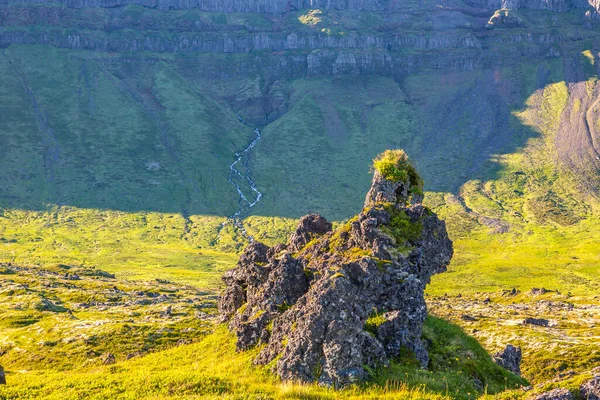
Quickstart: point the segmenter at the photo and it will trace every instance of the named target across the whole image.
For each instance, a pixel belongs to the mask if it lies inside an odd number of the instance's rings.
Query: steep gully
[[[251,242],[254,241],[253,237],[249,234],[243,225],[242,219],[244,215],[257,204],[259,203],[263,195],[258,189],[251,177],[251,170],[249,164],[249,153],[257,144],[261,138],[261,133],[259,128],[254,128],[254,137],[247,147],[235,154],[236,158],[234,162],[229,166],[230,170],[230,175],[228,180],[235,188],[239,196],[239,209],[227,219],[220,227],[218,237],[218,241],[220,238],[220,233],[226,224],[231,223],[238,229],[242,236]],[[253,197],[249,197],[244,193],[240,184],[236,180],[241,179],[242,184],[246,184],[253,193]],[[249,126],[240,115],[236,114],[240,122],[245,125]],[[244,167],[242,172],[237,166],[240,164]]]

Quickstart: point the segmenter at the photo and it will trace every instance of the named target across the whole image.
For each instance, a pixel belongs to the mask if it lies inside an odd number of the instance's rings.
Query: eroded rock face
[[[580,393],[582,397],[587,400],[600,400],[600,376],[596,376],[596,377],[582,384],[580,388]]]
[[[516,347],[508,344],[505,349],[495,354],[493,358],[496,363],[506,369],[512,372],[517,375],[521,375],[520,366],[522,359],[522,351],[520,347]]]
[[[555,389],[538,395],[533,399],[536,400],[570,400],[574,399],[572,394],[569,390],[565,389]]]
[[[390,182],[377,173],[366,204],[360,214],[336,230],[322,217],[314,214],[303,217],[288,244],[269,248],[259,243],[250,244],[241,257],[237,267],[223,276],[226,288],[219,302],[221,317],[237,335],[237,347],[241,350],[260,344],[266,345],[254,362],[261,364],[275,362],[275,371],[284,380],[314,382],[338,387],[367,378],[367,369],[385,365],[403,349],[409,349],[424,368],[429,360],[426,346],[421,340],[422,326],[427,315],[423,292],[432,275],[445,270],[454,252],[444,222],[421,204],[410,205],[410,184],[406,182]]]
[[[380,0],[255,0],[251,1],[229,0],[0,0],[0,4],[17,5],[50,4],[75,8],[92,7],[103,7],[108,8],[135,5],[163,10],[199,9],[203,11],[214,12],[245,12],[279,14],[301,9],[327,9],[357,11],[389,11],[402,8],[403,3]],[[565,12],[572,8],[586,8],[590,6],[596,7],[596,0],[556,0],[552,1],[542,0],[470,0],[465,3],[473,6],[493,9],[521,9],[548,10],[558,12]]]

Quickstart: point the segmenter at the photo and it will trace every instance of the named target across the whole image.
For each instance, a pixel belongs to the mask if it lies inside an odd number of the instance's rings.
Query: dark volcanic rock
[[[531,295],[542,295],[550,292],[551,291],[544,288],[532,288],[530,292]]]
[[[598,376],[582,384],[580,388],[580,393],[582,397],[587,400],[600,400],[600,378]]]
[[[528,317],[530,318],[526,318],[523,323],[525,325],[534,325],[538,326],[547,327],[549,326],[549,321],[545,319],[540,318],[536,318]]]
[[[105,365],[111,365],[116,363],[116,359],[114,355],[110,353],[104,353],[100,358],[101,363]]]
[[[569,390],[565,389],[555,389],[538,395],[533,399],[536,400],[570,400],[574,399],[572,394]]]
[[[522,351],[520,347],[516,347],[509,344],[505,349],[495,354],[493,358],[495,362],[499,365],[512,372],[518,375],[521,375],[520,366],[522,358]]]
[[[285,381],[317,382],[329,386],[341,386],[366,379],[368,368],[385,365],[403,349],[409,349],[424,368],[429,359],[425,344],[421,341],[422,328],[427,312],[423,292],[432,275],[444,271],[454,253],[443,221],[421,204],[410,205],[410,182],[388,182],[377,172],[365,206],[360,214],[336,230],[322,216],[310,215],[302,218],[288,245],[269,248],[259,243],[250,244],[241,257],[237,267],[223,277],[226,287],[219,304],[222,319],[229,322],[229,328],[237,334],[237,349],[246,349],[259,344],[265,345],[255,362],[263,365],[275,361],[276,373]]]
[[[0,366],[0,385],[6,385],[6,381],[4,368]]]
[[[314,238],[322,235],[332,230],[332,224],[323,217],[317,214],[310,214],[301,218],[295,231],[290,238],[289,245],[298,250],[302,249],[306,245]]]

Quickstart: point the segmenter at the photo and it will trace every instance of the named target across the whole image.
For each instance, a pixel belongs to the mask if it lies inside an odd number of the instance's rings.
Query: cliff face
[[[280,14],[295,10],[312,9],[340,10],[349,11],[387,11],[405,8],[406,4],[401,1],[370,0],[230,0],[0,0],[0,4],[11,5],[33,5],[37,4],[66,6],[72,8],[99,7],[111,8],[129,5],[136,5],[163,10],[197,9],[209,12],[242,13],[259,13]],[[565,12],[573,8],[586,8],[590,5],[597,9],[597,0],[571,0],[467,0],[466,3],[470,5],[494,10],[502,8],[509,9],[521,9],[548,10],[558,12]]]
[[[443,222],[421,204],[409,204],[421,201],[419,181],[404,173],[399,180],[376,171],[363,211],[348,223],[332,232],[330,223],[320,216],[313,214],[303,217],[287,244],[270,248],[260,243],[252,243],[241,256],[237,268],[224,275],[226,289],[219,302],[221,317],[237,335],[237,348],[243,350],[262,343],[266,345],[255,361],[261,365],[276,361],[276,372],[283,379],[339,386],[366,379],[367,369],[383,366],[407,349],[424,368],[428,363],[428,351],[421,340],[422,326],[427,314],[423,292],[432,275],[444,271],[452,256],[452,245]]]
[[[493,65],[509,66],[520,63],[523,57],[542,59],[556,57],[566,53],[579,54],[586,41],[596,41],[597,33],[590,29],[564,29],[563,23],[546,20],[533,20],[535,27],[516,16],[495,16],[494,11],[503,4],[473,3],[476,8],[444,1],[438,4],[418,4],[419,13],[408,12],[402,2],[355,1],[324,2],[313,1],[312,7],[332,10],[314,14],[314,20],[299,21],[311,13],[302,12],[274,15],[278,12],[306,7],[303,1],[235,1],[231,2],[167,1],[136,1],[147,8],[118,7],[127,4],[134,4],[133,0],[76,0],[51,3],[34,0],[0,0],[0,47],[40,44],[67,49],[111,53],[235,54],[248,57],[239,68],[233,69],[228,65],[218,64],[219,77],[243,76],[252,68],[260,69],[258,73],[280,78],[292,78],[308,76],[373,75],[400,77],[425,69],[448,71],[465,71]],[[195,7],[208,10],[245,12],[231,15],[169,10]],[[204,62],[200,67],[209,76],[214,63]],[[375,10],[375,13],[360,13],[351,10]],[[567,7],[543,3],[554,9]],[[590,23],[582,14],[580,24]],[[58,4],[67,7],[55,7],[48,4]]]
[[[128,5],[136,5],[163,10],[172,10],[197,8],[204,11],[215,12],[228,12],[247,13],[245,12],[279,14],[295,10],[319,8],[354,11],[380,11],[388,9],[397,9],[403,6],[401,2],[377,0],[255,0],[251,1],[247,0],[49,0],[0,0],[0,4],[22,5],[27,4],[52,4],[65,6],[73,8],[94,7],[116,7]]]

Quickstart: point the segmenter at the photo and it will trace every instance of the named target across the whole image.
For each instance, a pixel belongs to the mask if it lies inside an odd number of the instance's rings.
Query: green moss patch
[[[381,174],[384,178],[395,182],[408,181],[411,187],[411,194],[423,194],[423,181],[410,160],[407,154],[402,150],[386,150],[373,160],[373,168]]]

